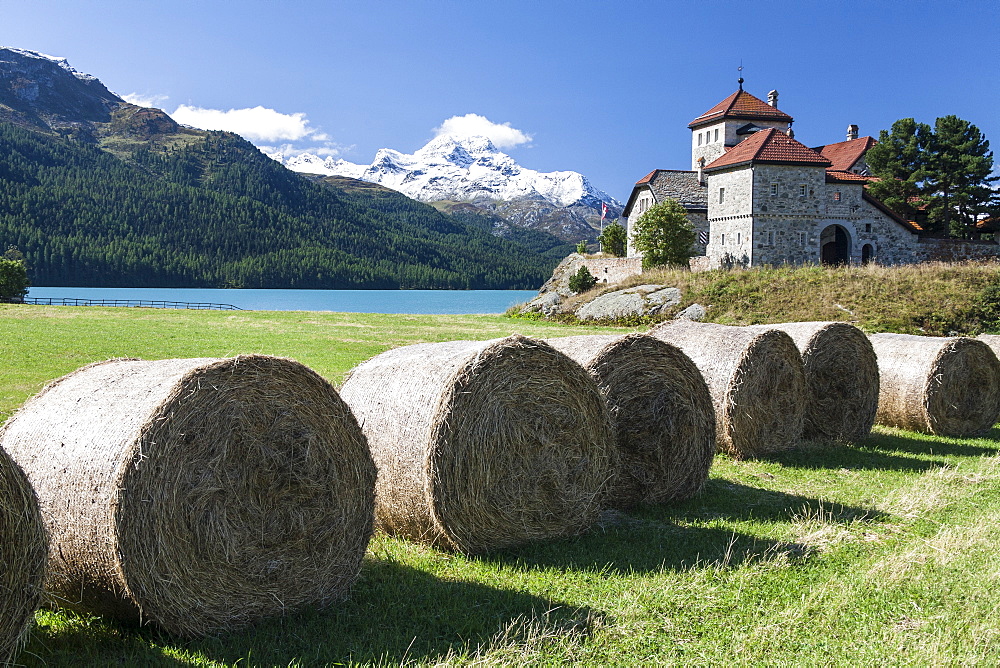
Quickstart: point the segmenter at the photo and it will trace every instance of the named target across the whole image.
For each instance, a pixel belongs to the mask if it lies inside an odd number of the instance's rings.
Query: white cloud
[[[321,157],[339,157],[345,152],[354,148],[354,146],[343,146],[332,142],[328,142],[320,146],[314,146],[305,148],[296,147],[289,143],[282,144],[277,146],[259,145],[258,148],[266,154],[278,154],[287,157],[291,157],[301,155],[307,153]]]
[[[121,96],[125,101],[141,107],[152,107],[159,108],[170,97],[166,95],[154,95],[135,93],[134,92]]]
[[[533,136],[510,126],[510,123],[494,123],[485,117],[477,114],[470,113],[463,116],[454,116],[444,121],[440,127],[434,129],[435,137],[446,135],[459,137],[486,136],[499,148],[509,148],[530,142]]]
[[[177,122],[206,130],[221,130],[234,132],[253,142],[261,142],[298,141],[307,138],[314,141],[327,142],[332,138],[310,126],[306,114],[301,112],[286,114],[260,106],[252,108],[222,110],[208,109],[181,104],[171,115]]]

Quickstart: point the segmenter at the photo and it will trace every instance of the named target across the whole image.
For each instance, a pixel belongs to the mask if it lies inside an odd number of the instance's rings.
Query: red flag
[[[603,222],[605,219],[607,211],[607,204],[603,202],[602,203],[602,210],[601,221]]]

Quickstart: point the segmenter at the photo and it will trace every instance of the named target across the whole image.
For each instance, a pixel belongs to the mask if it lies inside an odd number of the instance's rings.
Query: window
[[[697,142],[698,146],[702,145],[702,133],[698,133]]]
[[[766,245],[771,246],[775,245],[775,231],[767,231],[767,238]]]
[[[872,231],[872,224],[870,223],[866,223],[865,226],[865,232],[867,233],[871,233]]]
[[[833,200],[836,201],[841,201],[841,192],[836,190],[833,194]]]
[[[722,234],[721,237],[721,245],[725,246],[725,234]]]
[[[714,134],[714,141],[718,141],[719,137],[719,130],[717,129],[715,129]]]
[[[737,236],[737,245],[740,245],[741,243],[741,233],[738,233]]]
[[[800,231],[798,234],[799,244],[803,246],[806,244],[806,237],[805,232]]]
[[[775,197],[778,193],[778,183],[771,183],[770,186],[770,195]]]
[[[725,188],[720,186],[719,191],[719,197],[718,202],[720,203],[724,203],[725,199]]]
[[[799,196],[801,197],[805,197],[807,193],[807,188],[806,184],[800,184],[799,189]]]

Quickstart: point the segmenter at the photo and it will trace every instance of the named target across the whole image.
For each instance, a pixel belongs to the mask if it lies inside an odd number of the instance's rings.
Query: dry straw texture
[[[116,360],[90,365],[52,383],[22,407],[1,433],[3,447],[21,464],[37,491],[51,540],[47,586],[58,604],[133,622],[150,622],[175,635],[196,636],[235,628],[306,605],[321,605],[344,597],[357,576],[372,528],[375,469],[357,422],[331,386],[311,370],[291,360],[255,355],[230,359]]]
[[[388,351],[354,368],[340,391],[364,427],[379,471],[376,498],[376,525],[383,530],[458,551],[476,553],[535,540],[582,533],[593,523],[603,506],[617,462],[608,413],[595,382],[579,365],[541,341],[516,336],[485,342],[462,341],[413,345]]]
[[[878,363],[871,343],[866,335],[855,326],[842,322],[801,322],[770,325],[764,327],[782,330],[791,336],[801,354],[804,366],[807,389],[806,409],[803,434],[804,438],[858,441],[870,433],[878,407],[879,385]]]
[[[999,358],[1000,356],[1000,335],[982,334],[976,337],[978,340],[982,341],[988,345]]]
[[[609,408],[622,465],[609,501],[612,506],[626,508],[637,503],[657,503],[690,498],[701,490],[708,476],[715,452],[715,415],[708,387],[694,363],[677,347],[645,335],[626,335],[578,336],[550,339],[548,343],[583,366],[597,382]]]
[[[35,611],[41,603],[46,562],[47,542],[43,521],[35,494],[25,474],[4,450],[0,448],[0,666],[13,661],[30,626]]]
[[[877,356],[880,374],[880,394],[877,423],[909,430],[946,436],[972,436],[984,433],[994,425],[1000,412],[1000,362],[987,344],[967,337],[929,337],[899,334],[872,334],[870,338]]]
[[[677,346],[690,357],[704,377],[712,395],[716,414],[718,447],[736,458],[747,458],[785,450],[795,445],[802,433],[805,403],[805,376],[800,354],[791,338],[781,330],[736,327],[723,325],[678,320],[662,323],[651,330],[650,335]]]

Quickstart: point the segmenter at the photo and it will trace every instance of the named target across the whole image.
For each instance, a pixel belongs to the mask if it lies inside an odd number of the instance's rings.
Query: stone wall
[[[581,258],[576,264],[577,269],[581,264],[587,267],[591,274],[597,279],[598,283],[618,283],[631,276],[642,274],[642,257],[627,257],[623,258],[613,257],[606,258]]]
[[[950,262],[968,260],[995,260],[1000,259],[1000,246],[994,241],[971,241],[951,239],[937,239],[923,238],[916,243],[914,249],[914,261],[941,261]]]

